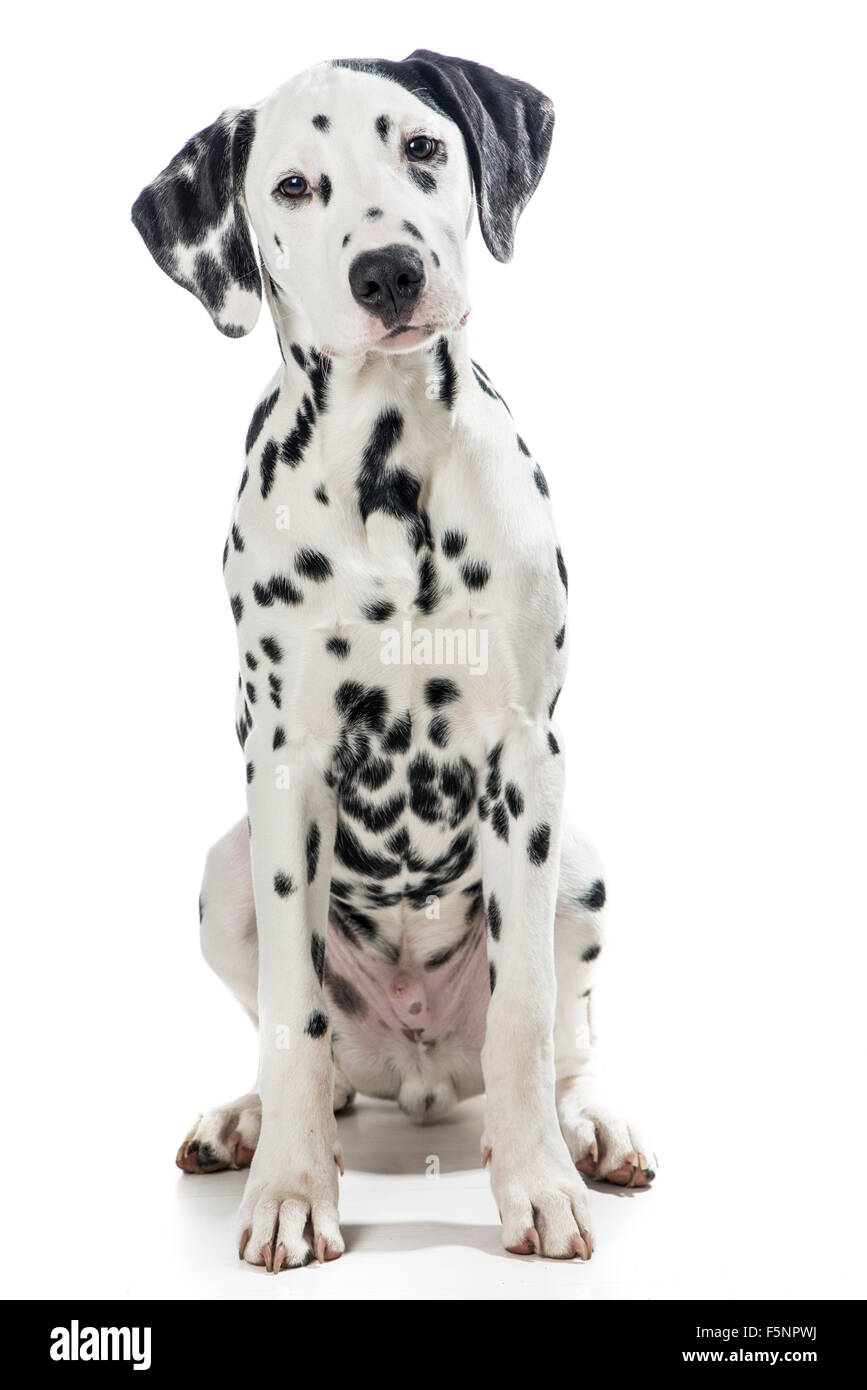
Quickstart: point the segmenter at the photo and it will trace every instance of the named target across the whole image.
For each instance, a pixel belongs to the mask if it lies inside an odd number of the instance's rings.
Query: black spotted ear
[[[254,327],[260,310],[262,287],[243,204],[243,183],[255,126],[255,112],[230,108],[211,125],[190,139],[162,173],[141,192],[132,209],[132,220],[158,265],[176,282],[193,293],[205,304],[219,330],[230,337],[242,337]]]
[[[489,250],[500,262],[512,259],[515,230],[520,214],[536,189],[544,171],[553,137],[554,111],[550,99],[529,84],[503,75],[485,65],[418,49],[405,61],[417,68],[439,107],[460,127],[466,145],[473,176],[481,231]]]

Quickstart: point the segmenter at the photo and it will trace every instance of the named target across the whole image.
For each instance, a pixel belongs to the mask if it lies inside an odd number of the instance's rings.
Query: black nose
[[[349,283],[355,300],[371,314],[380,317],[386,328],[408,321],[424,290],[425,276],[423,263],[418,252],[408,245],[393,244],[388,246],[361,253],[354,259],[349,269]]]

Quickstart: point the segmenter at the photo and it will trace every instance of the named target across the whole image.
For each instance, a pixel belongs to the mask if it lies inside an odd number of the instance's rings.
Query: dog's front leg
[[[332,1106],[333,1071],[330,1028],[322,986],[326,930],[336,815],[334,800],[304,736],[281,747],[277,775],[270,746],[256,747],[253,733],[245,750],[253,771],[248,790],[253,881],[259,942],[259,1093],[262,1104],[262,1127],[239,1214],[240,1254],[249,1262],[277,1270],[305,1265],[314,1255],[321,1261],[338,1257],[345,1249],[339,1228],[337,1168],[341,1161]]]
[[[586,1190],[575,1169],[560,1130],[556,1108],[553,1034],[556,995],[553,937],[559,862],[563,789],[562,756],[552,754],[545,730],[524,721],[489,753],[487,780],[480,805],[483,884],[487,919],[491,993],[482,1058],[486,1093],[486,1123],[482,1159],[490,1159],[492,1188],[501,1214],[504,1245],[513,1253],[589,1258],[592,1248]]]

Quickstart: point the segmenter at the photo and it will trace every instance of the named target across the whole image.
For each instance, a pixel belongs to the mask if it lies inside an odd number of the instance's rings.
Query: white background
[[[727,3],[428,4],[174,4],[39,6],[6,17],[3,335],[8,402],[3,534],[5,759],[3,1052],[6,1074],[3,1287],[19,1296],[500,1297],[863,1296],[865,816],[865,443],[867,23],[858,3]],[[418,45],[477,59],[534,82],[554,98],[559,116],[549,170],[519,229],[515,262],[495,266],[474,231],[472,349],[505,396],[551,485],[571,581],[573,664],[561,708],[570,761],[571,801],[606,860],[612,937],[601,995],[611,1085],[651,1128],[661,1161],[656,1189],[633,1198],[593,1193],[600,1250],[587,1268],[504,1256],[485,1176],[476,1170],[478,1106],[427,1132],[376,1106],[341,1124],[349,1169],[341,1201],[351,1252],[336,1265],[268,1278],[233,1258],[239,1175],[183,1178],[173,1153],[198,1109],[247,1088],[254,1073],[254,1033],[197,955],[196,897],[205,849],[243,809],[242,765],[233,735],[234,635],[219,559],[252,405],[277,362],[269,323],[243,342],[221,338],[198,303],[159,273],[128,221],[132,199],[185,141],[227,105],[254,101],[296,70],[328,56],[403,56]],[[443,1161],[439,1184],[422,1176],[430,1152]]]

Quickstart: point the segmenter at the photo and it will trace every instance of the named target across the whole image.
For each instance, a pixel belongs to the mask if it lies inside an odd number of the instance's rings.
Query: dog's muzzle
[[[408,245],[394,244],[382,248],[360,253],[353,261],[349,269],[349,282],[354,299],[370,314],[380,318],[386,330],[408,322],[425,289],[425,274],[423,262],[417,251]]]

